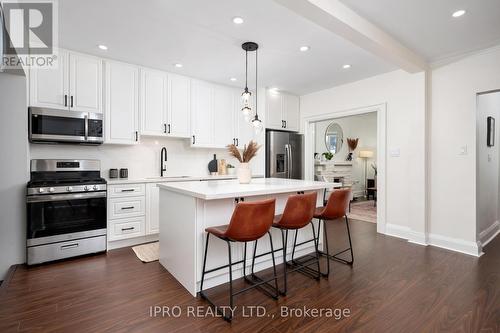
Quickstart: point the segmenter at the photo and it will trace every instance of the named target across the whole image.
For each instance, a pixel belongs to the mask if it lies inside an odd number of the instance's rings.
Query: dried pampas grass
[[[233,144],[227,146],[228,151],[230,155],[234,157],[241,163],[247,163],[253,158],[257,155],[257,151],[259,150],[261,146],[256,143],[256,142],[252,140],[247,144],[249,145],[245,145],[243,150],[243,154],[241,154],[237,147]]]

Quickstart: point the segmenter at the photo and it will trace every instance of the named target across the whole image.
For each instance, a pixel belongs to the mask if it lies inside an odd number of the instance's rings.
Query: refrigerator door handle
[[[291,148],[289,144],[286,144],[285,147],[285,156],[286,160],[285,167],[286,178],[290,179],[291,177],[292,164],[291,159]]]
[[[292,148],[290,144],[288,145],[289,161],[289,177],[287,178],[291,179],[293,174],[293,163]],[[286,127],[286,123],[285,121],[285,125]]]

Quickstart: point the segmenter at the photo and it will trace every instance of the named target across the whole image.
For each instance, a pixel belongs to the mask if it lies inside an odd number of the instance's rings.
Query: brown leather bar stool
[[[317,196],[317,192],[310,192],[312,193],[292,195],[288,197],[285,208],[282,215],[277,215],[274,220],[273,227],[281,230],[283,246],[283,266],[284,288],[280,293],[285,296],[287,292],[287,272],[299,271],[314,278],[319,280],[320,276],[320,270],[318,244],[314,225],[312,221],[316,206]],[[311,259],[306,256],[306,261],[295,260],[294,257],[297,238],[298,230],[307,226],[309,223],[312,227],[315,250],[315,256]],[[295,230],[295,237],[292,255],[291,262],[286,262],[287,254],[288,230]],[[317,266],[316,271],[309,266],[314,264]],[[290,270],[286,267],[289,265],[295,267]]]
[[[206,228],[207,235],[204,256],[202,276],[199,295],[210,303],[215,308],[218,313],[221,312],[219,307],[214,304],[203,291],[203,286],[205,274],[229,267],[229,281],[230,307],[233,308],[233,297],[244,292],[257,287],[262,291],[277,300],[278,296],[278,286],[272,237],[269,231],[273,222],[275,211],[275,199],[250,202],[239,202],[233,212],[229,225]],[[254,258],[252,262],[252,276],[254,280],[250,279],[246,274],[246,262],[247,242],[255,241],[254,248],[254,257],[257,244],[257,240],[264,236],[267,233],[269,237],[274,274],[272,278],[264,280],[256,276],[253,272],[253,268]],[[215,236],[222,240],[226,241],[228,249],[228,265],[206,270],[206,261],[210,235]],[[233,293],[232,266],[243,263],[243,273],[245,280],[252,285]],[[232,262],[231,251],[231,242],[244,242],[244,257],[242,261]],[[232,317],[232,310],[230,316],[222,313],[224,320],[231,321]],[[271,288],[274,294],[265,289],[264,285]],[[274,287],[268,283],[274,279]]]
[[[326,228],[325,221],[332,221],[344,217],[346,225],[349,242],[349,248],[332,255],[329,254],[328,243],[328,237],[326,236],[325,237],[326,253],[321,251],[318,253],[328,258],[327,263],[327,273],[323,276],[328,276],[330,271],[330,260],[335,260],[349,265],[353,265],[354,259],[351,239],[348,219],[347,215],[351,193],[351,189],[348,188],[344,189],[334,190],[331,194],[327,202],[325,207],[320,207],[315,209],[314,217],[322,221],[325,227],[325,235],[326,235]],[[346,252],[350,250],[351,259],[350,261],[337,257],[341,254]],[[318,232],[318,242],[319,240],[319,230]]]

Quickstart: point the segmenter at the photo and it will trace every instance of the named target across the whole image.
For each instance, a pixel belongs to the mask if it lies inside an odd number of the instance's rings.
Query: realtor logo
[[[57,38],[57,21],[56,1],[47,0],[8,0],[2,2],[4,17],[4,25],[10,38],[10,42],[5,44],[4,59],[4,65],[10,66],[14,66],[14,61],[17,57],[17,65],[21,64],[25,66],[44,67],[54,67],[55,54],[54,54]]]

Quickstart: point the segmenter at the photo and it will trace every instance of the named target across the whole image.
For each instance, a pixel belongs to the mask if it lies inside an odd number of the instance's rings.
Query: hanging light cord
[[[245,88],[247,91],[248,87],[248,81],[247,83],[248,77],[248,50],[245,51],[246,55],[246,69],[245,84]]]
[[[255,94],[255,104],[256,116],[258,119],[258,98],[257,100],[258,92],[258,87],[257,83],[258,75],[258,50],[255,50],[256,54],[256,61],[255,59],[256,67],[256,79],[255,83],[256,87]]]

